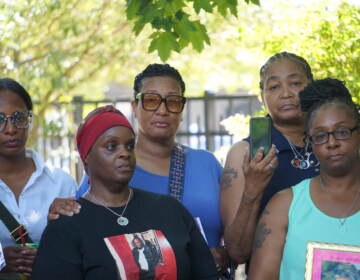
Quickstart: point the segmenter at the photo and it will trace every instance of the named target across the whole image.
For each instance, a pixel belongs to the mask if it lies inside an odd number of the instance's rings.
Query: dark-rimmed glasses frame
[[[32,111],[28,110],[24,110],[26,111],[19,111],[15,112],[10,115],[6,115],[2,113],[0,113],[0,132],[4,131],[7,125],[9,119],[11,121],[15,128],[20,129],[24,129],[29,127],[31,123],[32,119]]]
[[[333,131],[327,132],[322,132],[312,135],[311,134],[308,138],[309,140],[312,144],[319,145],[327,143],[329,140],[330,135],[333,135],[336,140],[346,140],[351,138],[352,134],[355,130],[359,129],[359,125],[354,126],[356,127],[350,128],[339,128]]]
[[[186,103],[186,99],[184,96],[178,95],[169,95],[165,97],[163,97],[159,94],[155,93],[139,93],[135,96],[137,100],[141,100],[142,108],[147,111],[156,111],[161,105],[164,102],[167,110],[172,113],[180,113],[183,111],[185,103]],[[146,98],[153,96],[157,103],[152,106],[147,102]],[[176,103],[179,107],[175,109],[176,108],[171,107],[171,103]],[[179,99],[175,102],[174,99]]]

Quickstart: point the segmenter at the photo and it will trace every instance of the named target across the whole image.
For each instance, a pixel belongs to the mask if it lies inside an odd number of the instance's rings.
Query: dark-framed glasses
[[[139,93],[135,96],[137,100],[141,99],[142,107],[143,109],[149,111],[156,111],[160,106],[163,101],[167,110],[172,113],[180,113],[183,111],[185,103],[186,103],[186,98],[180,95],[169,95],[165,97],[163,97],[159,94],[155,93]]]
[[[24,110],[26,111],[17,111],[13,113],[10,115],[6,115],[2,113],[0,113],[0,132],[4,130],[6,127],[8,120],[10,120],[14,126],[18,129],[21,129],[28,128],[31,122],[32,118],[32,111]]]
[[[331,134],[333,135],[336,140],[346,140],[351,138],[353,131],[354,131],[360,128],[357,124],[355,127],[351,128],[339,128],[333,131],[329,132],[322,132],[312,135],[308,136],[311,143],[318,145],[327,143]]]

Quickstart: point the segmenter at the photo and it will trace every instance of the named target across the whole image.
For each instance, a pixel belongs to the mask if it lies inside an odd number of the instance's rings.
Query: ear
[[[138,102],[134,101],[131,102],[132,111],[134,115],[134,118],[137,119],[137,114]]]

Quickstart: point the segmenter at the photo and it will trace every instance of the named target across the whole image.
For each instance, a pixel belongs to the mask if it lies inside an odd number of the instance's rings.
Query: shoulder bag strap
[[[28,232],[24,226],[18,223],[18,222],[12,215],[0,200],[0,218],[3,222],[10,232],[11,237],[15,240],[16,243],[33,243],[33,242],[30,237],[29,238]]]
[[[171,153],[170,171],[169,176],[169,195],[175,197],[178,201],[182,202],[183,198],[184,189],[185,169],[185,148],[183,145],[176,143]]]

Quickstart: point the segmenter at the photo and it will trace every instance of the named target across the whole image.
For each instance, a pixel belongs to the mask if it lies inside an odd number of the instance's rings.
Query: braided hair
[[[349,91],[346,87],[344,82],[336,79],[328,78],[324,79],[317,80],[308,85],[301,91],[299,93],[300,103],[302,111],[307,113],[305,123],[305,129],[308,134],[309,128],[310,130],[311,123],[317,111],[324,106],[333,105],[344,107],[351,113],[357,124],[360,124],[360,117],[359,106],[352,99],[351,95]]]
[[[140,92],[142,85],[141,86],[142,81],[146,78],[157,77],[163,76],[161,77],[170,77],[174,79],[180,84],[181,92],[183,95],[185,91],[185,84],[178,70],[168,64],[149,64],[144,70],[135,77],[133,89],[134,89],[134,97],[136,100],[136,94]]]
[[[288,52],[284,51],[284,52],[277,53],[269,58],[266,62],[260,69],[260,82],[259,84],[261,91],[264,89],[264,81],[268,70],[272,64],[280,60],[286,59],[293,62],[304,70],[304,72],[309,81],[313,82],[313,76],[310,65],[308,63],[305,59],[295,54]]]

